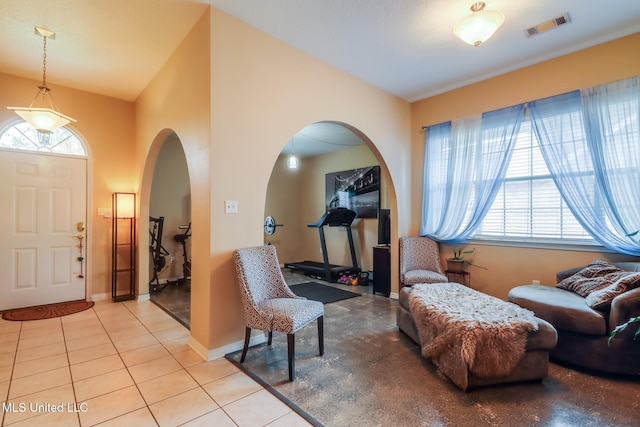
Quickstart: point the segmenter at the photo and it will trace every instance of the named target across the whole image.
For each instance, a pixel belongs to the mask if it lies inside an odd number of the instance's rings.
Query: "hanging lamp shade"
[[[290,155],[287,160],[287,164],[288,168],[293,169],[297,169],[299,165],[299,162],[297,157],[295,156],[294,151],[294,140],[292,137],[291,144],[291,151]]]
[[[474,46],[478,46],[488,40],[504,22],[504,16],[501,12],[493,10],[484,10],[486,4],[483,2],[476,2],[471,7],[472,14],[465,17],[454,27],[454,34],[466,43]]]
[[[297,157],[294,156],[296,155],[291,154],[287,160],[287,164],[290,169],[297,169],[298,165],[298,161]]]
[[[75,122],[76,120],[59,112],[49,108],[21,107],[6,107],[11,110],[12,110],[26,121],[39,132],[46,133],[52,132],[59,128],[64,126],[71,122]]]
[[[76,120],[68,116],[61,113],[58,109],[46,83],[46,56],[47,38],[52,38],[56,35],[53,31],[39,27],[35,27],[36,34],[42,36],[44,41],[43,52],[43,82],[38,88],[36,95],[31,103],[28,107],[14,107],[8,106],[7,109],[12,110],[42,134],[48,134],[65,125]],[[36,101],[41,97],[40,107],[36,106]]]

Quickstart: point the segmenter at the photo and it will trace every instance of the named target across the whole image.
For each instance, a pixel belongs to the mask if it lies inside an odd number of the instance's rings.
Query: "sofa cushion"
[[[413,285],[421,283],[437,283],[448,282],[447,276],[434,271],[426,270],[411,270],[404,273],[404,285]]]
[[[620,279],[621,276],[627,274],[625,271],[602,260],[597,260],[572,275],[559,282],[555,287],[574,292],[580,296],[585,297],[591,293],[605,288]]]
[[[640,284],[640,273],[635,272],[633,273],[627,273],[623,275],[616,281],[610,285],[602,289],[590,293],[585,299],[587,304],[592,308],[598,310],[605,310],[609,309],[612,301],[615,297],[631,289],[637,288]]]
[[[508,300],[534,312],[536,316],[551,323],[555,328],[584,334],[603,335],[607,333],[607,327],[605,318],[603,314],[589,307],[584,298],[575,293],[561,289],[542,285],[525,285],[512,288],[508,295]]]

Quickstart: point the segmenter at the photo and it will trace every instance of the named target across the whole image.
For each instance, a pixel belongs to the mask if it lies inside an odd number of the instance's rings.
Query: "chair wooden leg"
[[[247,327],[246,326],[245,335],[243,350],[241,357],[240,363],[244,363],[248,348],[251,334],[251,328]]]
[[[319,345],[319,351],[321,357],[324,353],[324,339],[323,316],[320,316],[317,320],[318,333]]]
[[[270,331],[268,333],[268,341],[267,343],[269,346],[272,345],[272,341],[273,333],[274,332]]]
[[[295,377],[295,351],[294,334],[287,334],[288,358],[289,381],[293,381]]]

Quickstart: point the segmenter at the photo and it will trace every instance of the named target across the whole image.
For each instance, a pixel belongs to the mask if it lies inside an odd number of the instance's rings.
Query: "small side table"
[[[445,270],[445,274],[450,282],[453,282],[462,284],[465,286],[470,287],[470,273],[466,271],[462,272],[453,271]]]

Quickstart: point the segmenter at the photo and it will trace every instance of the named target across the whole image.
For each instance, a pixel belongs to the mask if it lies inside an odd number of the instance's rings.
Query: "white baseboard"
[[[111,298],[111,294],[109,293],[102,293],[100,294],[95,294],[91,295],[91,299],[90,300],[95,302],[100,301],[106,300]],[[140,302],[150,300],[150,295],[151,294],[147,293],[145,294],[141,294],[136,297],[136,301]]]
[[[205,360],[210,360],[207,358],[208,354],[208,349],[207,349],[203,346],[190,335],[189,339],[187,344],[199,355]]]
[[[92,294],[91,297],[91,301],[97,302],[95,301],[101,301],[106,300],[111,298],[111,294],[109,293],[103,293],[99,294]]]
[[[209,361],[221,358],[228,354],[242,349],[244,344],[244,340],[237,341],[228,345],[210,350],[206,348],[191,336],[189,338],[188,345],[202,357],[206,360]],[[250,339],[249,346],[257,345],[266,342],[266,333],[260,333],[252,336]]]

